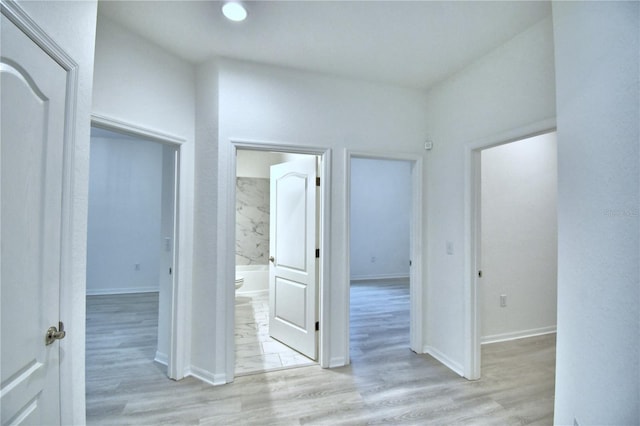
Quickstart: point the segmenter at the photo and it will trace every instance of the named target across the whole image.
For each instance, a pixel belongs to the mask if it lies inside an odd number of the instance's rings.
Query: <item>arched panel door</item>
[[[270,321],[269,328],[271,336],[315,361],[317,357],[316,323],[317,319],[317,301],[316,222],[316,157],[310,157],[299,160],[271,166],[270,209],[270,270],[269,279]]]

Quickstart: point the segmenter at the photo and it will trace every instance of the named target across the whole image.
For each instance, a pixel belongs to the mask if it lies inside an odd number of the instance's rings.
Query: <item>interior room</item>
[[[226,18],[219,1],[46,1],[1,0],[2,147],[2,290],[2,422],[42,424],[232,424],[413,423],[434,424],[636,424],[640,422],[640,127],[640,3],[618,1],[395,2],[242,2],[246,13]],[[174,150],[173,247],[167,316],[161,315],[161,286],[157,314],[143,314],[145,371],[120,369],[95,339],[86,299],[89,292],[99,292],[90,269],[107,263],[94,260],[91,232],[92,124],[169,142]],[[299,300],[275,314],[285,331],[303,336],[317,364],[251,375],[236,376],[236,151],[247,147],[262,151],[288,151],[321,157],[317,235],[298,215],[289,228],[306,231],[304,239],[282,232],[291,242],[305,241],[305,250],[288,251],[289,271],[315,271],[319,280],[300,285],[292,278],[282,278],[283,297]],[[351,348],[350,290],[354,271],[350,242],[350,160],[358,156],[410,160],[412,182],[410,243],[409,348],[399,345],[364,363]],[[544,179],[509,176],[519,198],[556,172],[555,243],[532,230],[492,269],[491,252],[501,241],[483,241],[484,229],[512,227],[514,218],[537,210],[521,201],[526,210],[492,220],[480,210],[489,205],[481,191],[492,147],[555,132],[557,168],[549,167]],[[148,272],[150,258],[128,255],[118,279],[107,279],[113,290],[151,290],[151,284],[135,280]],[[101,383],[90,380],[96,352],[112,378]],[[514,286],[531,278],[544,279],[545,291],[534,294]],[[311,191],[311,173],[294,175],[292,189]],[[553,221],[552,207],[534,214],[527,224]],[[535,265],[535,272],[516,266],[518,252]],[[154,343],[153,329],[167,330],[166,344]],[[380,256],[367,246],[368,266],[381,264]],[[530,152],[520,173],[544,155]],[[162,254],[168,235],[161,234],[156,243]],[[313,239],[319,258],[306,251]],[[135,245],[117,244],[122,255]],[[312,202],[311,192],[296,198]],[[121,348],[136,351],[128,341]]]
[[[481,342],[485,344],[518,338],[555,333],[557,322],[557,153],[556,133],[552,132],[482,150],[481,159],[480,242],[480,256],[482,265],[481,328]]]
[[[395,345],[409,349],[410,323],[410,262],[411,196],[412,192],[411,165],[410,161],[353,157],[350,166],[350,305],[350,354],[352,363],[366,363],[381,356],[388,350],[396,350]]]
[[[97,327],[87,333],[87,340],[102,348],[110,346],[112,363],[122,345],[129,346],[136,341],[144,341],[149,350],[145,358],[149,364],[155,361],[165,366],[168,364],[170,311],[173,282],[172,269],[174,265],[175,147],[142,137],[92,126],[91,133],[91,160],[90,169],[87,247],[87,322]],[[88,353],[87,371],[95,371],[95,376],[109,376],[113,373],[104,370],[105,361],[97,354]],[[144,319],[125,318],[124,322],[118,321],[118,317],[138,314],[137,307]]]

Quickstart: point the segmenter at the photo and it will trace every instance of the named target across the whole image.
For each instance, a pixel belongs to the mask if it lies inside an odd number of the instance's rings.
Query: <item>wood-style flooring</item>
[[[555,334],[483,346],[482,379],[477,381],[463,379],[428,355],[418,355],[408,350],[408,286],[406,282],[354,283],[351,293],[351,366],[333,369],[322,369],[318,365],[240,377],[230,384],[214,387],[189,377],[178,382],[167,379],[164,366],[153,362],[157,324],[157,294],[87,297],[87,423],[91,425],[151,425],[168,424],[191,425],[346,425],[379,424],[446,425],[459,424],[488,425],[550,425],[553,421]]]

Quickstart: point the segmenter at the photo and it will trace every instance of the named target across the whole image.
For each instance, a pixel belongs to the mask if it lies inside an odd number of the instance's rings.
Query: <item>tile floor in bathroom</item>
[[[312,360],[304,356],[285,345],[275,340],[269,336],[269,313],[268,292],[245,294],[240,293],[236,295],[235,316],[235,342],[236,346],[235,353],[236,358],[235,365],[235,375],[239,376],[261,372],[314,364]]]

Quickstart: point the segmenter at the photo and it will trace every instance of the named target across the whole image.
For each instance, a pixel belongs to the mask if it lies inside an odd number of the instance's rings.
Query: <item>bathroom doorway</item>
[[[275,290],[274,284],[270,284],[270,268],[275,268],[279,262],[274,258],[273,235],[274,212],[272,188],[274,183],[271,178],[272,166],[311,160],[317,173],[319,165],[319,157],[314,155],[246,149],[238,149],[236,157],[235,208],[236,215],[235,226],[235,257],[236,261],[235,320],[234,336],[235,344],[235,376],[315,364],[317,357],[307,357],[294,349],[299,349],[296,341],[287,341],[274,333],[270,326],[274,320]],[[315,309],[317,310],[317,290],[314,291]],[[312,338],[317,342],[317,333],[313,330]],[[313,278],[317,289],[318,273]],[[314,202],[318,200],[318,196],[314,195]],[[288,296],[279,300],[286,300]]]

